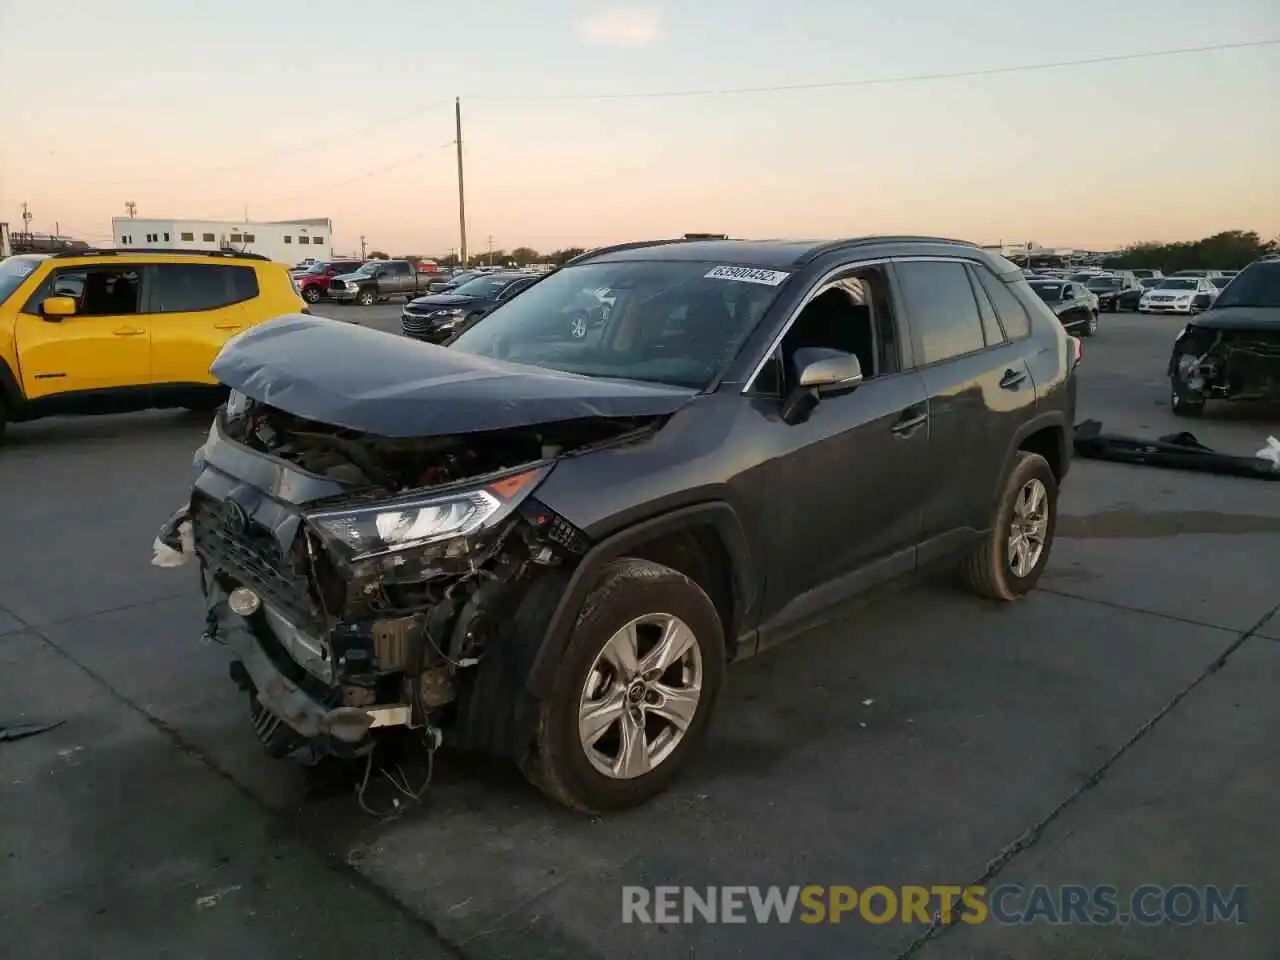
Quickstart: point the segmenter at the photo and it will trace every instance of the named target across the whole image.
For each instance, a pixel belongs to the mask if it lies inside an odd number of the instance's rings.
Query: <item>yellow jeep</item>
[[[209,408],[222,401],[223,391],[207,371],[225,342],[239,331],[284,314],[307,311],[284,266],[259,255],[224,252],[156,250],[74,250],[51,255],[19,255],[0,260],[0,436],[8,423],[59,414],[98,414],[173,407]]]

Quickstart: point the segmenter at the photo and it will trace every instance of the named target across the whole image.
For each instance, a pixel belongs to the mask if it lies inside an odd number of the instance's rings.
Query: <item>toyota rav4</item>
[[[1060,484],[1069,469],[1078,348],[1012,264],[965,242],[884,236],[835,242],[666,241],[609,247],[580,256],[486,316],[445,348],[307,316],[286,317],[247,331],[224,348],[212,371],[232,391],[198,454],[194,492],[160,537],[180,557],[197,556],[208,607],[206,633],[227,646],[263,743],[278,756],[369,755],[387,728],[512,758],[549,795],[574,808],[599,811],[636,805],[667,787],[705,738],[729,665],[812,628],[864,591],[939,563],[955,567],[963,584],[996,601],[1015,601],[1034,587],[1051,553]],[[609,299],[608,318],[581,337],[566,330],[565,309],[587,295]]]

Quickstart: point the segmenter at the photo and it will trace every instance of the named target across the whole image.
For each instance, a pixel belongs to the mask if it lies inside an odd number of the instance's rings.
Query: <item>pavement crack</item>
[[[1226,648],[1205,667],[1203,671],[1172,696],[1169,701],[1141,725],[1088,777],[1054,806],[1044,817],[1021,833],[988,861],[981,875],[970,882],[967,886],[987,886],[1001,870],[1022,853],[1039,843],[1048,827],[1079,799],[1102,782],[1113,766],[1196,688],[1219,671],[1239,648],[1256,634],[1280,609],[1278,602],[1251,626],[1236,635]],[[946,924],[936,923],[910,943],[894,960],[906,960],[921,950],[931,941],[960,925],[957,918]]]
[[[459,945],[445,937],[431,921],[419,915],[384,888],[340,857],[309,842],[288,815],[288,811],[272,807],[251,791],[203,750],[188,740],[173,726],[118,690],[106,679],[55,642],[38,627],[27,627],[26,632],[38,639],[104,689],[121,704],[141,717],[181,753],[206,767],[263,812],[271,823],[302,848],[320,857],[328,869],[341,876],[343,880],[363,889],[373,897],[420,929],[457,960],[470,960]]]
[[[1197,627],[1224,632],[1235,632],[1234,628],[1183,616],[1130,605],[1111,600],[1087,596],[1037,584],[1035,593],[1045,593],[1128,612],[1136,613]],[[1249,629],[1258,629],[1258,624]],[[1261,622],[1265,624],[1265,616]]]

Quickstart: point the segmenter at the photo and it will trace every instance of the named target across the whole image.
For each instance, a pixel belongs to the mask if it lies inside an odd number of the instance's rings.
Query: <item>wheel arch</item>
[[[536,698],[547,694],[584,602],[608,562],[624,556],[650,560],[676,569],[698,583],[711,599],[720,615],[731,660],[736,652],[738,638],[749,624],[758,600],[757,579],[748,539],[736,512],[728,503],[717,501],[684,507],[629,526],[597,542],[574,568],[556,604],[531,663],[525,685]]]
[[[11,418],[15,418],[24,405],[25,399],[16,374],[5,358],[0,357],[0,403],[3,403]]]

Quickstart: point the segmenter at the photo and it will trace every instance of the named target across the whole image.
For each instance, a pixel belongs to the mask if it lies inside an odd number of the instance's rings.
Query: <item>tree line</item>
[[[1280,253],[1280,237],[1265,242],[1256,231],[1230,230],[1197,240],[1170,243],[1144,242],[1131,245],[1116,255],[1105,259],[1102,265],[1119,269],[1160,269],[1166,274],[1185,269],[1240,269],[1252,262],[1272,253]]]

